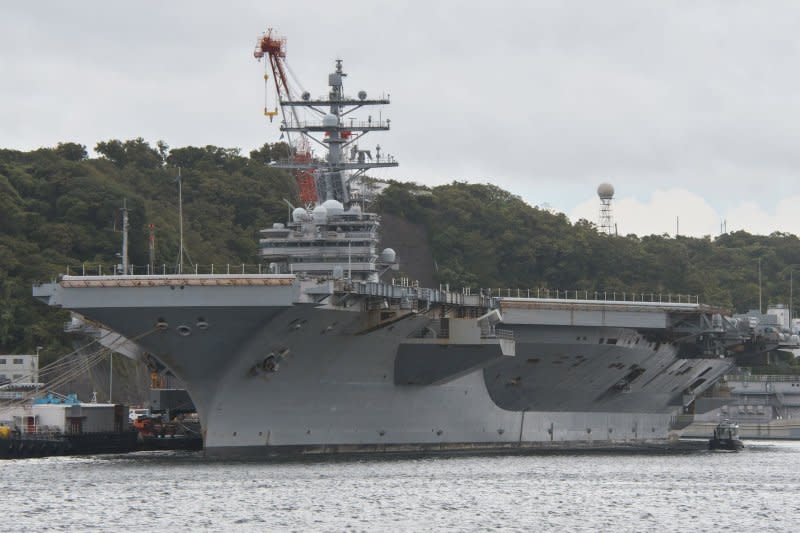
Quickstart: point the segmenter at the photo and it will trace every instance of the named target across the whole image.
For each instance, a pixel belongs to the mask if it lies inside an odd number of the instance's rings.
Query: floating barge
[[[58,434],[48,433],[26,434],[10,434],[5,437],[0,431],[0,459],[32,458],[37,457],[75,455],[113,454],[133,452],[137,449],[137,433],[131,430],[121,432],[102,432],[78,434]]]
[[[5,408],[0,414],[0,458],[42,457],[56,455],[82,455],[108,453],[125,453],[136,450],[138,434],[128,424],[127,407],[119,404],[82,403],[73,395],[61,398],[50,395],[33,401],[34,402]]]

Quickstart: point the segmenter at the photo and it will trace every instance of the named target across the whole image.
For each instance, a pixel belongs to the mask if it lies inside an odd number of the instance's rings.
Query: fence
[[[608,290],[604,291],[576,290],[565,290],[545,288],[492,288],[474,289],[469,287],[451,291],[449,285],[440,285],[439,290],[447,293],[487,297],[598,301],[610,302],[699,304],[699,296],[688,294]],[[220,275],[245,274],[258,275],[269,274],[269,267],[264,264],[231,263],[219,264],[194,264],[181,269],[176,265],[163,264],[152,267],[148,265],[129,265],[127,272],[123,272],[121,265],[111,265],[99,263],[84,263],[80,265],[66,265],[66,275],[94,276],[113,275],[170,275],[187,274]],[[419,288],[418,282],[413,282],[408,278],[393,279],[387,285]]]

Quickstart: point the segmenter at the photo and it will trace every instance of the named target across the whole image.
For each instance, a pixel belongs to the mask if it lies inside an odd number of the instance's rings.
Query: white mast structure
[[[271,162],[271,166],[293,171],[298,184],[301,207],[293,208],[286,224],[276,224],[261,231],[260,248],[261,260],[267,263],[270,273],[302,273],[319,277],[377,282],[381,274],[391,268],[397,269],[396,253],[390,247],[378,252],[380,216],[362,210],[363,197],[356,186],[368,170],[379,168],[398,167],[398,163],[391,155],[383,154],[378,145],[374,151],[359,147],[367,133],[390,130],[391,121],[379,113],[376,120],[368,113],[366,120],[358,120],[351,113],[390,104],[388,95],[370,98],[364,90],[358,91],[355,97],[348,96],[344,89],[345,73],[341,59],[336,59],[334,71],[329,73],[327,94],[315,98],[306,90],[297,99],[287,80],[286,41],[269,30],[258,39],[254,53],[255,58],[267,61],[272,71],[281,116],[280,131],[290,137],[290,152],[287,158]],[[316,158],[309,149],[312,144],[324,150],[324,155]],[[264,112],[271,119],[277,112],[267,107]]]
[[[274,162],[273,167],[294,171],[300,190],[301,201],[305,204],[321,204],[329,200],[336,200],[346,208],[361,203],[351,196],[351,185],[362,178],[367,171],[377,168],[397,167],[398,163],[391,155],[382,154],[379,145],[374,151],[360,148],[359,144],[367,133],[390,130],[391,119],[382,119],[381,113],[375,121],[370,114],[366,120],[358,120],[350,113],[370,107],[388,105],[390,101],[387,95],[368,99],[367,91],[359,90],[356,97],[346,96],[343,83],[346,76],[341,59],[335,60],[335,70],[328,75],[329,94],[314,99],[306,90],[297,99],[287,79],[286,40],[278,37],[270,29],[257,40],[254,55],[259,60],[265,58],[272,70],[278,104],[282,117],[280,131],[288,136],[292,153],[288,159]],[[326,153],[321,157],[312,157],[307,146],[322,148]],[[266,107],[265,114],[271,119],[277,113]],[[299,111],[315,119],[308,121],[301,119]],[[290,141],[296,136],[300,137],[297,142]]]

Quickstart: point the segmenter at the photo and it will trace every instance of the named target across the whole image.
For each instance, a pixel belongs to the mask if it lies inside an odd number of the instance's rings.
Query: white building
[[[787,307],[782,304],[778,304],[768,309],[766,314],[775,316],[778,324],[780,328],[787,331],[791,329],[792,325],[791,320],[790,311]]]
[[[39,358],[38,354],[23,354],[21,355],[0,355],[0,385],[11,382],[15,384],[26,383],[33,383],[34,384],[39,382]]]
[[[45,431],[75,434],[103,432],[121,432],[128,429],[128,410],[124,405],[108,404],[76,403],[78,404],[33,404],[32,409],[33,421],[28,420],[26,430],[30,432],[30,422],[34,423],[35,431]]]
[[[13,428],[17,428],[22,434],[46,432],[48,433],[75,434],[106,432],[121,432],[129,429],[128,408],[124,405],[110,404],[76,403],[59,403],[57,404],[18,404],[0,408],[0,423]]]

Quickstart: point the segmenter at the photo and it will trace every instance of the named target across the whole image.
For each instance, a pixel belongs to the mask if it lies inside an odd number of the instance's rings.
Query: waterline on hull
[[[594,453],[669,454],[707,451],[707,441],[661,439],[657,440],[632,442],[620,441],[599,441],[587,442],[575,441],[554,443],[532,442],[500,444],[491,443],[414,444],[392,445],[353,445],[275,446],[254,447],[250,446],[234,446],[206,448],[203,453],[208,459],[237,460],[307,460],[336,458],[361,460],[367,458],[371,460],[395,459],[434,456],[438,457],[496,455],[549,455]]]

